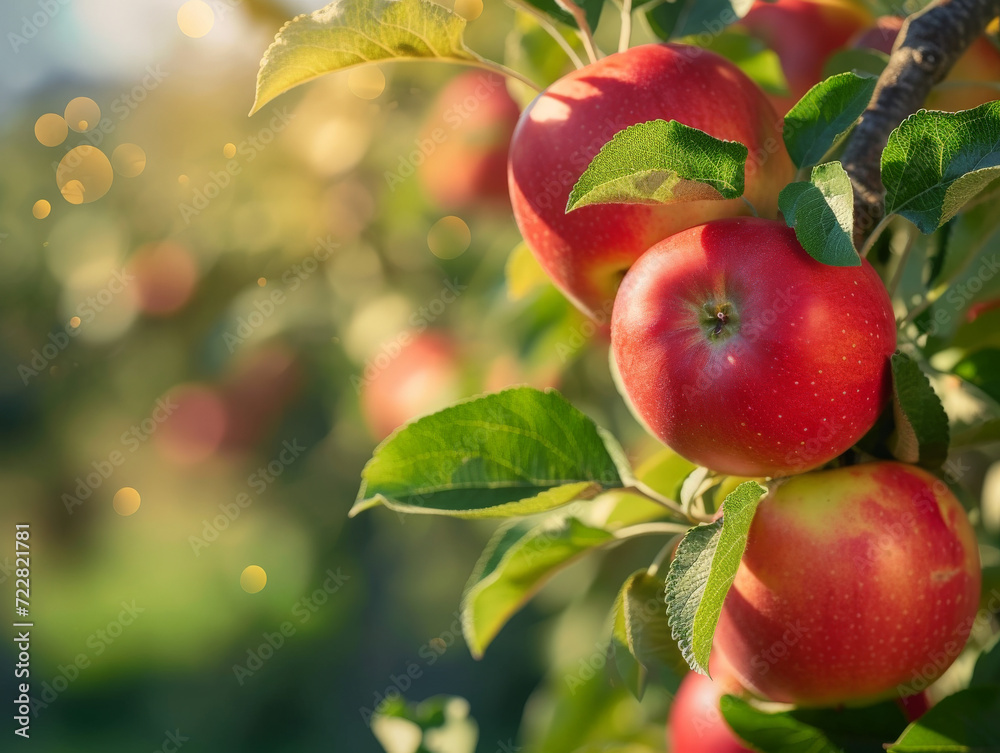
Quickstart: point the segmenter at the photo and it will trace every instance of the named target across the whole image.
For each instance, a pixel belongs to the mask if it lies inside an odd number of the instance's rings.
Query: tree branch
[[[983,31],[991,20],[1000,14],[1000,0],[937,0],[923,11],[910,17],[903,25],[887,66],[879,78],[872,100],[850,138],[842,160],[854,186],[855,200],[855,243],[860,247],[867,236],[882,219],[884,190],[880,174],[880,157],[891,131],[922,106],[931,89],[945,77],[956,61]]]

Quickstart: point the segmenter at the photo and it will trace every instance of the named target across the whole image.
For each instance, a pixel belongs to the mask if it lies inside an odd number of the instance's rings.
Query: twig
[[[586,17],[586,13],[577,3],[572,0],[556,0],[559,4],[565,7],[568,12],[572,15],[577,24],[579,30],[579,34],[590,62],[595,63],[598,58],[593,38],[593,34]]]
[[[578,69],[582,68],[585,64],[572,47],[557,29],[553,26],[545,15],[536,9],[525,3],[520,0],[506,0],[507,4],[511,7],[521,11],[533,17],[542,29],[551,36],[571,60],[574,66]]]
[[[623,491],[632,492],[666,508],[682,519],[687,520],[693,523],[704,522],[711,522],[711,518],[707,516],[693,513],[682,508],[677,502],[666,497],[660,494],[644,483],[638,480],[633,480],[630,486],[626,487]]]
[[[884,191],[880,173],[880,156],[893,129],[922,106],[931,89],[943,79],[960,56],[983,32],[989,22],[1000,13],[1000,0],[937,0],[921,12],[909,18],[904,24],[887,66],[879,78],[872,100],[850,138],[842,162],[852,181],[855,193],[855,243],[861,247],[867,234],[882,220]]]
[[[664,562],[668,559],[680,540],[684,535],[679,533],[674,536],[663,546],[647,569],[647,575],[651,577],[656,577]]]
[[[644,535],[673,534],[684,533],[691,527],[687,525],[678,523],[656,522],[638,524],[621,528],[614,532],[615,539],[625,539]]]
[[[460,64],[481,68],[492,71],[519,81],[537,92],[542,92],[543,88],[533,81],[522,74],[508,67],[496,62],[482,58],[457,61]]]
[[[913,226],[908,226],[906,233],[907,233],[906,244],[901,254],[898,263],[890,281],[887,286],[887,290],[890,297],[894,295],[904,273],[909,259],[910,253],[913,247],[917,236],[917,232]]]
[[[629,47],[631,38],[632,22],[632,0],[621,0],[621,25],[618,52],[625,52]]]

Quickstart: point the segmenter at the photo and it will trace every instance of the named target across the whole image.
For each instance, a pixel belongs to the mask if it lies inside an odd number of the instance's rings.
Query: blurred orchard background
[[[4,615],[12,615],[14,523],[32,524],[32,749],[51,751],[199,750],[212,751],[381,751],[368,726],[371,711],[385,696],[461,695],[479,726],[479,750],[571,750],[596,728],[627,730],[661,747],[666,697],[653,688],[642,705],[609,686],[603,671],[606,614],[622,579],[653,556],[638,543],[592,559],[565,572],[504,631],[480,663],[469,657],[456,616],[461,590],[495,524],[377,512],[348,521],[363,465],[380,439],[406,417],[509,384],[556,385],[578,406],[631,444],[636,458],[654,451],[613,393],[604,341],[538,274],[523,251],[506,200],[503,150],[519,108],[493,74],[436,63],[383,65],[320,78],[248,118],[259,59],[283,21],[317,6],[308,0],[8,0],[0,11],[0,453],[0,576]],[[571,64],[535,24],[497,0],[458,0],[471,48],[551,81]],[[0,647],[2,697],[14,698],[15,646],[7,639]]]

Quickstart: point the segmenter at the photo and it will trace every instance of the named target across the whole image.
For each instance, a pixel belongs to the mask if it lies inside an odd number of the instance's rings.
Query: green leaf
[[[474,753],[478,737],[478,725],[469,715],[470,706],[466,699],[455,696],[434,696],[418,704],[410,703],[397,696],[388,699],[379,705],[371,721],[371,731],[387,753],[398,753],[403,750],[415,753],[432,753],[443,750],[434,742],[447,738],[449,752],[460,753]]]
[[[954,373],[978,387],[996,401],[1000,401],[1000,348],[986,348],[967,355],[953,367]]]
[[[736,22],[748,12],[753,4],[753,0],[668,0],[647,11],[647,18],[651,28],[655,35],[665,41],[691,35],[708,33],[717,35],[724,26]]]
[[[908,726],[898,740],[888,748],[889,753],[965,753],[973,751],[1000,751],[1000,685],[966,689],[944,698],[922,716],[919,720]]]
[[[789,96],[788,86],[778,55],[761,40],[740,29],[730,27],[700,46],[715,52],[733,63],[766,92],[779,96]],[[697,44],[703,40],[697,36],[682,41],[692,44]]]
[[[840,747],[836,745],[820,730],[796,719],[788,712],[771,714],[760,711],[737,697],[725,694],[720,700],[720,710],[725,720],[738,736],[753,745],[758,749],[770,753],[843,753]]]
[[[612,640],[615,662],[620,674],[633,694],[641,700],[649,668],[659,669],[662,683],[676,688],[687,669],[685,662],[672,638],[664,598],[665,585],[663,579],[650,575],[645,568],[634,573],[625,581],[615,601]]]
[[[893,410],[895,421],[895,431],[889,442],[890,450],[897,459],[931,469],[939,468],[947,457],[949,442],[949,430],[948,417],[939,398],[917,363],[904,354],[898,353],[891,356],[891,365],[894,391]]]
[[[870,49],[848,49],[838,51],[829,57],[824,65],[822,75],[825,79],[841,73],[850,72],[877,77],[881,75],[888,63],[889,56],[879,51]]]
[[[744,551],[750,526],[758,504],[766,489],[754,480],[739,485],[724,501],[722,519],[690,529],[681,542],[669,569],[666,586],[667,613],[673,637],[678,643],[684,658],[693,669],[707,675],[712,641],[725,598],[734,579]]]
[[[810,182],[798,182],[787,185],[779,194],[779,206],[788,225],[794,229],[799,242],[812,257],[824,264],[835,266],[861,266],[861,259],[854,246],[853,239],[854,213],[852,184],[840,162],[830,162],[812,168]]]
[[[627,464],[618,443],[556,392],[519,387],[464,402],[410,423],[383,441],[362,472],[363,482],[350,516],[381,503],[398,512],[448,515],[465,518],[504,517],[539,513],[578,499],[589,499],[606,489],[620,488]]]
[[[284,25],[262,58],[257,79],[256,96],[251,115],[275,97],[296,86],[324,74],[371,62],[410,59],[433,59],[457,62],[481,62],[481,58],[466,47],[463,38],[466,21],[463,17],[429,0],[336,0],[319,10],[298,16]]]
[[[1000,637],[995,637],[990,645],[981,653],[976,662],[970,683],[972,687],[1000,685],[1000,641]]]
[[[577,23],[572,15],[554,0],[524,0],[527,4],[532,6],[554,19],[571,27],[577,28]],[[597,28],[605,0],[574,0],[577,6],[584,10],[587,22],[592,31]]]
[[[954,216],[985,187],[1000,175],[1000,100],[970,110],[953,113],[921,110],[908,118],[891,133],[881,159],[882,180],[886,188],[886,214],[900,214],[911,221],[924,233],[931,233]]]
[[[878,79],[859,76],[853,73],[841,73],[816,84],[789,110],[784,119],[783,138],[793,161],[797,166],[815,165],[850,132],[870,101]]]
[[[699,130],[673,121],[655,120],[631,126],[617,133],[598,153],[576,183],[569,197],[566,212],[591,204],[613,203],[659,204],[710,199],[730,199],[742,196],[744,188],[744,171],[748,150],[743,144],[717,139]]]
[[[466,587],[461,606],[463,631],[472,656],[479,658],[509,618],[520,609],[549,578],[584,554],[616,540],[611,532],[588,526],[576,519],[557,516],[539,523],[535,520],[515,521],[500,528],[485,548]]]
[[[664,447],[655,454],[640,464],[635,471],[635,476],[641,481],[669,499],[675,500],[679,498],[685,480],[698,466],[679,455],[675,451]]]
[[[804,708],[774,713],[764,712],[733,696],[724,696],[720,701],[720,707],[724,718],[739,736],[759,749],[773,753],[869,753],[880,750],[885,741],[895,739],[906,725],[906,720],[901,710],[891,701],[859,708],[817,709]]]

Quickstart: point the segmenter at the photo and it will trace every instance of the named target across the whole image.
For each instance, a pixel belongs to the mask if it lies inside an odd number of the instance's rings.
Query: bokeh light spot
[[[467,224],[460,218],[456,216],[447,216],[435,223],[428,232],[427,243],[432,254],[441,259],[453,259],[459,256],[467,250],[471,243],[471,232]]]
[[[188,185],[190,178],[185,174],[179,175],[177,180],[180,185]]]
[[[64,198],[71,204],[90,203],[104,196],[111,187],[113,180],[113,170],[110,162],[103,152],[91,145],[81,145],[67,152],[58,165],[56,172],[56,182]]]
[[[482,0],[455,0],[454,9],[456,13],[464,18],[468,21],[473,21],[482,14],[484,7]]]
[[[262,567],[255,565],[250,565],[243,570],[240,579],[240,584],[244,591],[252,594],[260,592],[265,587],[267,580],[267,575]]]
[[[101,116],[100,108],[95,101],[87,97],[78,97],[71,100],[67,105],[64,112],[65,120],[69,127],[78,132],[84,132],[97,125]]]
[[[42,219],[47,218],[51,210],[51,205],[46,199],[40,199],[33,204],[32,211],[33,216],[37,219]]]
[[[228,160],[236,156],[237,150],[236,145],[230,142],[224,145],[223,150],[223,154]]]
[[[177,20],[180,30],[187,36],[193,38],[199,38],[207,35],[214,25],[214,12],[210,6],[202,0],[189,0],[180,7],[177,14]]]
[[[34,128],[35,138],[43,145],[49,147],[54,147],[60,145],[66,138],[68,134],[68,126],[66,120],[60,115],[53,113],[48,113],[39,117],[36,122]]]
[[[140,506],[141,500],[139,493],[133,487],[123,487],[116,492],[113,498],[113,506],[116,512],[122,516],[130,516],[137,512]]]
[[[74,316],[70,318],[69,323],[70,327],[75,329],[80,326],[81,320],[79,316]]]
[[[386,82],[384,75],[378,66],[369,64],[352,69],[348,75],[348,87],[353,94],[361,99],[372,100],[381,95],[385,88]]]
[[[265,277],[259,277],[257,281],[257,285],[260,287],[265,287],[267,283],[267,281]]]
[[[123,143],[116,147],[112,154],[111,161],[115,172],[122,177],[136,177],[142,173],[146,165],[146,155],[143,149],[134,143]]]

